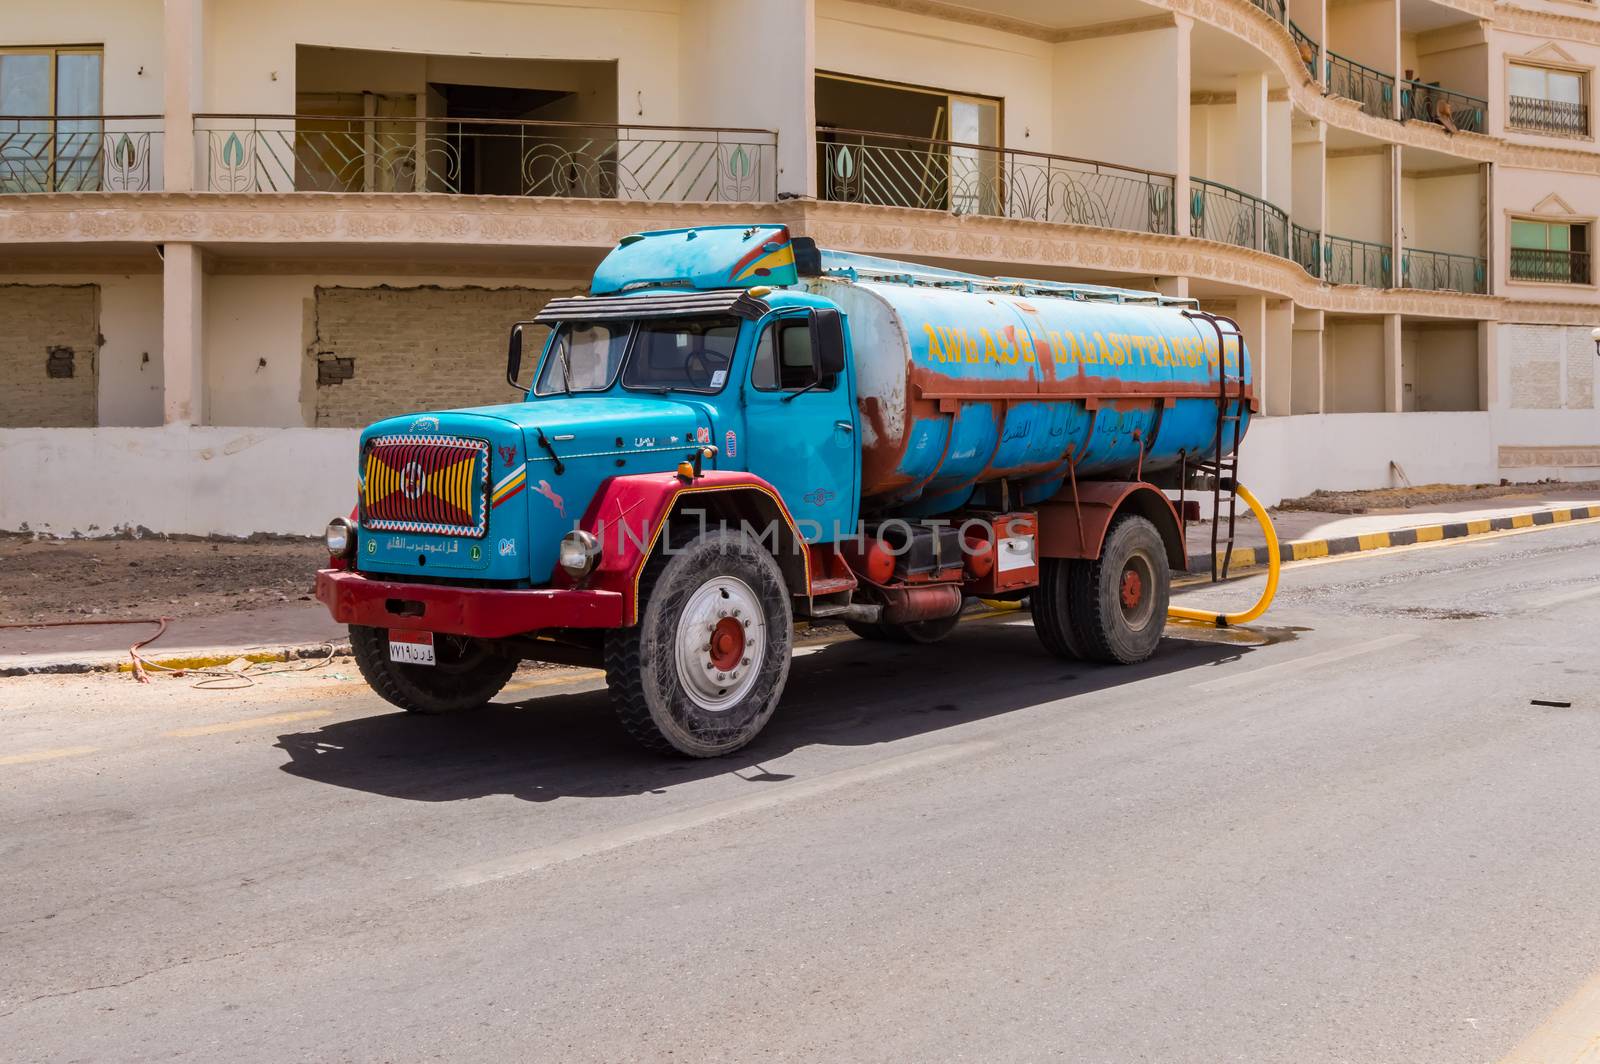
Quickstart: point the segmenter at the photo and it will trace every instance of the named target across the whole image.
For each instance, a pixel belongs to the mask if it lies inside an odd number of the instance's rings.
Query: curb
[[[1285,563],[1339,555],[1462,538],[1496,532],[1540,526],[1550,526],[1600,517],[1600,504],[1583,507],[1545,510],[1488,519],[1415,527],[1336,538],[1285,542],[1279,544],[1279,560]],[[1236,548],[1229,553],[1229,573],[1264,567],[1269,561],[1269,550],[1264,546],[1252,548]],[[1188,574],[1210,575],[1214,555],[1208,554],[1191,557]]]
[[[334,656],[350,654],[348,641],[323,642],[245,651],[220,649],[170,657],[140,656],[146,667],[186,671],[223,666],[241,658],[253,664],[293,661],[325,657],[329,646],[334,646]],[[0,678],[39,675],[83,674],[105,672],[133,672],[133,665],[124,652],[120,659],[91,662],[59,661],[45,664],[0,667]]]

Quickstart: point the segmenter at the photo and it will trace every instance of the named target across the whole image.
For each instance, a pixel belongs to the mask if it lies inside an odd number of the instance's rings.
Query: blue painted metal
[[[727,226],[637,235],[624,240],[597,269],[592,293],[660,293],[689,288],[756,287],[770,311],[758,321],[742,321],[726,373],[713,389],[654,391],[625,387],[621,371],[604,391],[527,397],[517,403],[394,418],[370,426],[363,435],[464,435],[490,444],[492,498],[483,539],[362,531],[356,567],[362,571],[492,581],[504,586],[539,586],[552,580],[561,535],[577,526],[608,477],[671,470],[698,448],[714,444],[713,468],[751,472],[774,485],[812,543],[850,535],[861,515],[918,517],[970,506],[1001,507],[1041,501],[1061,491],[1071,465],[1079,479],[1128,479],[1191,457],[1213,456],[1218,423],[1219,356],[1210,326],[1185,317],[1188,301],[1098,286],[987,278],[864,256],[822,253],[823,276],[799,279],[786,229],[773,226]],[[840,309],[847,319],[848,368],[833,388],[786,394],[758,389],[751,370],[763,334],[773,323],[818,309]],[[1221,362],[1227,373],[1250,381],[1249,357],[1230,348]]]

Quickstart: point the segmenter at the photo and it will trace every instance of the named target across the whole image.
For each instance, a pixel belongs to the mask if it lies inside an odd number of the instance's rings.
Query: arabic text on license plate
[[[391,630],[389,634],[389,649],[391,661],[417,665],[436,665],[432,631]]]

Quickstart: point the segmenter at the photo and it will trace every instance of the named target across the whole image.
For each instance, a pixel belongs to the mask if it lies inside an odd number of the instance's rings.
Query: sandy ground
[[[1553,489],[1565,492],[1600,490],[1600,482],[1541,481],[1536,483],[1515,483],[1468,485],[1433,484],[1349,492],[1319,491],[1299,498],[1283,500],[1275,510],[1357,514],[1384,510],[1408,508],[1469,500],[1508,497],[1542,493]]]
[[[146,538],[78,540],[37,539],[19,535],[0,535],[0,623],[145,616],[160,613],[200,616],[311,599],[315,570],[326,563],[326,552],[315,539],[276,537],[249,541]]]

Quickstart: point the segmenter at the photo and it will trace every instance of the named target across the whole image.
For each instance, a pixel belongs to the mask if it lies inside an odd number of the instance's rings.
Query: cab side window
[[[809,317],[782,319],[768,326],[763,332],[757,345],[752,368],[752,385],[759,391],[795,391],[812,385],[817,381],[818,371],[813,348]],[[829,379],[821,382],[815,390],[831,390],[835,381]]]

